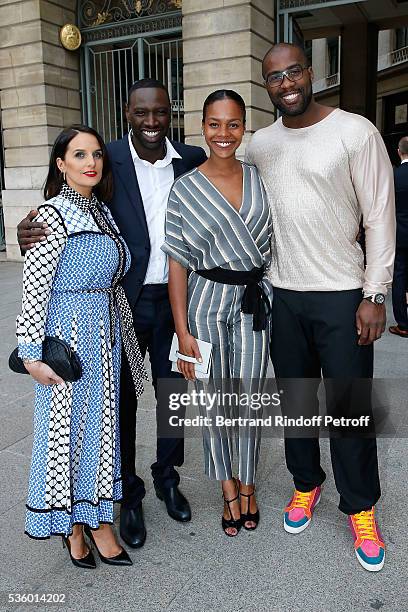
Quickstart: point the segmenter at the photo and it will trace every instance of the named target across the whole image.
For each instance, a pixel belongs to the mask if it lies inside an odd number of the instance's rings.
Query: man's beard
[[[291,108],[279,102],[281,98],[277,96],[271,99],[275,107],[280,111],[282,115],[287,116],[298,116],[303,114],[307,109],[311,102],[313,95],[312,88],[310,87],[307,93],[303,87],[298,90],[301,96],[301,103],[298,105]]]

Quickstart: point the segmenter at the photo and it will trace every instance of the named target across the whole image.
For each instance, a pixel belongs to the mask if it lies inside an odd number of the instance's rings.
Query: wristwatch
[[[385,295],[381,293],[376,293],[378,294],[364,295],[364,299],[368,300],[377,305],[381,305],[385,303]]]

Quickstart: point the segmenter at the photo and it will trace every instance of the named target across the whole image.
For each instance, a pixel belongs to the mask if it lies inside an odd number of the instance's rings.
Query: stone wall
[[[247,133],[242,147],[238,154],[243,155],[245,144],[252,132],[271,123],[274,119],[272,107],[265,89],[262,84],[261,65],[262,58],[274,39],[274,3],[269,0],[208,0],[204,3],[198,0],[183,0],[183,44],[185,127],[186,142],[203,146],[204,140],[201,134],[202,105],[208,94],[217,89],[224,88],[234,89],[242,96],[247,105]]]
[[[53,2],[44,0],[2,0],[0,8],[0,76],[1,108],[5,154],[5,189],[2,194],[5,221],[7,252],[8,259],[19,259],[15,228],[18,222],[31,208],[35,208],[43,199],[41,193],[47,170],[51,146],[62,127],[81,120],[80,103],[79,52],[68,52],[61,45],[59,39],[60,26],[68,22],[75,23],[76,0],[61,0]]]

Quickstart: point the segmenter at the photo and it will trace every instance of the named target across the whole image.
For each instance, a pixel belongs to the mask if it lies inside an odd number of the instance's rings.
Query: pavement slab
[[[138,409],[136,461],[138,472],[145,480],[147,493],[143,504],[148,535],[144,548],[128,551],[134,563],[131,568],[114,568],[103,565],[97,558],[97,570],[84,572],[73,567],[58,537],[39,542],[24,536],[25,502],[32,443],[33,384],[29,377],[18,376],[7,370],[8,355],[15,346],[15,319],[20,307],[22,264],[1,261],[0,266],[0,332],[2,339],[0,354],[0,401],[2,421],[0,432],[0,611],[33,610],[147,612],[165,611],[176,612],[240,611],[291,612],[302,609],[317,612],[370,612],[374,610],[400,612],[408,609],[408,540],[402,510],[407,504],[408,444],[408,418],[406,384],[408,365],[408,342],[386,332],[376,346],[375,377],[385,379],[386,395],[382,403],[396,429],[380,436],[378,444],[383,493],[377,513],[387,545],[387,560],[383,571],[377,574],[366,572],[357,564],[345,516],[338,509],[338,497],[331,469],[328,439],[321,440],[322,465],[327,474],[321,502],[317,508],[311,526],[298,536],[287,534],[282,527],[282,511],[292,494],[292,481],[284,463],[284,449],[279,430],[274,437],[263,436],[258,474],[257,492],[261,516],[259,527],[254,533],[241,530],[237,538],[226,538],[221,529],[222,502],[219,484],[204,476],[202,442],[199,436],[186,439],[185,465],[180,469],[182,490],[192,505],[192,521],[184,524],[173,521],[166,513],[164,504],[156,497],[149,468],[155,457],[155,415],[153,390],[148,383]],[[64,604],[40,605],[7,604],[7,593],[65,593]],[[115,514],[118,531],[118,507]]]

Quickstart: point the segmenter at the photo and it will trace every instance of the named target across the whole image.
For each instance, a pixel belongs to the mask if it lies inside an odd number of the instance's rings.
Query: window
[[[309,65],[312,65],[312,40],[306,40],[304,44],[304,48],[305,52],[308,62]]]
[[[406,27],[402,28],[396,29],[395,34],[396,32],[395,41],[395,50],[397,50],[408,46],[408,28]]]
[[[328,51],[328,75],[326,76],[331,76],[339,72],[339,37],[334,37],[336,38],[331,38],[327,39]]]

